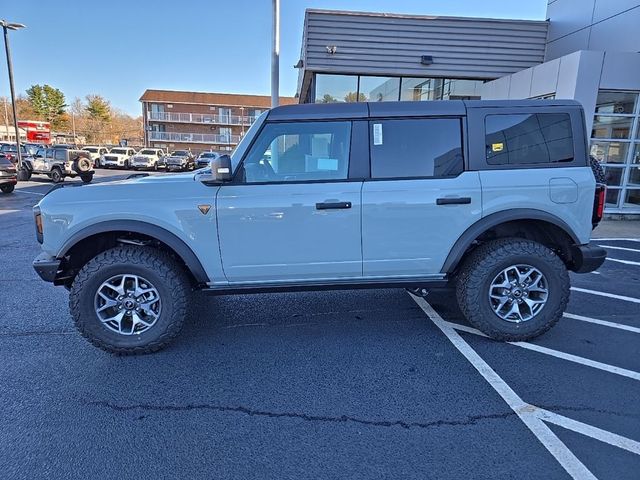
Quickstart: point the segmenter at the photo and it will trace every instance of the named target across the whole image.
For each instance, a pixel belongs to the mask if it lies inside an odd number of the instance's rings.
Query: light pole
[[[279,106],[279,61],[280,39],[280,0],[272,0],[273,5],[272,44],[271,75],[271,107],[273,108]]]
[[[11,97],[15,131],[17,148],[18,170],[20,170],[22,166],[22,160],[20,138],[18,126],[17,112],[14,87],[12,66],[8,35],[8,30],[17,30],[25,27],[25,25],[17,23],[11,23],[4,20],[0,20],[0,24],[3,29],[6,55],[9,79]]]

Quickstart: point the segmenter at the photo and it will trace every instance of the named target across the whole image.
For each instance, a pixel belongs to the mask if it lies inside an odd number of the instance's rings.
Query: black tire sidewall
[[[64,178],[59,168],[53,168],[51,172],[51,178],[54,183],[58,183],[62,182]]]
[[[147,345],[160,342],[163,335],[169,330],[176,314],[174,309],[176,292],[158,273],[146,266],[122,263],[106,266],[85,281],[81,290],[78,294],[78,316],[76,320],[77,327],[87,336],[91,339],[97,339],[99,343],[107,345],[116,349],[144,349]],[[153,326],[139,334],[131,335],[124,335],[112,331],[101,322],[95,311],[94,303],[97,290],[102,283],[108,279],[119,274],[132,274],[141,276],[150,282],[158,291],[161,301],[161,315]]]
[[[15,185],[13,184],[3,184],[5,185],[0,185],[0,191],[5,194],[8,194],[13,192],[15,188]]]

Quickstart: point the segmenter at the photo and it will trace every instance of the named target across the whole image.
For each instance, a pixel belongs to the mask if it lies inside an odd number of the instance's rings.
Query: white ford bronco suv
[[[449,286],[469,322],[496,340],[522,341],[543,334],[560,319],[570,297],[569,271],[588,272],[600,267],[607,252],[589,243],[591,232],[602,216],[605,188],[597,183],[588,158],[583,109],[574,101],[517,101],[448,101],[294,105],[275,108],[259,116],[231,156],[223,155],[212,162],[211,168],[170,176],[140,175],[127,181],[53,190],[34,207],[36,232],[43,251],[33,263],[42,279],[70,289],[70,312],[80,333],[95,345],[110,352],[128,354],[158,351],[179,333],[187,314],[192,289],[222,294],[334,288],[403,287],[416,291]]]

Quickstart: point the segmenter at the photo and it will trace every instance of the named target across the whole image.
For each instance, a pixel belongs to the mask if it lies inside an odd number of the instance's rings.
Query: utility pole
[[[74,145],[76,142],[76,136],[75,119],[75,114],[76,113],[72,112],[72,129],[73,133]]]
[[[272,0],[273,7],[272,42],[271,76],[271,107],[273,108],[279,106],[279,68],[280,34],[280,0]]]
[[[0,24],[3,29],[6,55],[9,79],[11,97],[14,122],[14,126],[16,139],[18,164],[17,165],[19,171],[22,166],[22,156],[21,151],[20,136],[18,127],[18,123],[13,74],[8,35],[8,30],[17,30],[25,27],[24,25],[16,23],[11,23],[4,20],[0,20]]]

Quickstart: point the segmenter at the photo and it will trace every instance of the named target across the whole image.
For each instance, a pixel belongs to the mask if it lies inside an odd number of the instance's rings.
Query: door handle
[[[351,202],[323,202],[319,203],[316,203],[316,209],[318,210],[337,209],[348,209],[352,206]]]
[[[436,198],[436,204],[439,205],[466,204],[470,204],[471,202],[471,198],[469,197],[444,197],[440,198]]]

